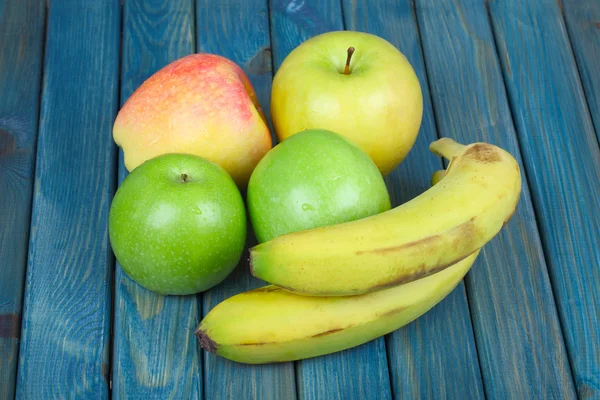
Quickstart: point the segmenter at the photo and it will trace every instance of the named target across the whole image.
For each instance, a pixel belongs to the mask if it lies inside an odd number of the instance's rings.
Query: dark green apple
[[[389,195],[381,173],[367,154],[339,134],[325,130],[311,129],[292,135],[269,151],[258,164],[251,176],[247,191],[247,201],[251,223],[258,241],[263,242],[287,233],[345,222],[362,218],[389,210],[391,206]]]
[[[148,160],[133,170],[123,182],[117,191],[112,202],[109,215],[109,232],[111,244],[116,257],[124,271],[134,280],[146,288],[161,294],[173,294],[182,295],[196,293],[209,289],[223,280],[235,267],[243,252],[246,236],[246,217],[244,203],[237,186],[225,170],[216,164],[198,156],[179,154],[168,154]]]

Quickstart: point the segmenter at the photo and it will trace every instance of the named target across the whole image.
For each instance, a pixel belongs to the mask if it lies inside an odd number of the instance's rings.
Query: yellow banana
[[[521,193],[521,176],[518,164],[512,155],[500,148],[487,143],[475,143],[464,146],[448,138],[442,138],[430,144],[430,151],[451,160],[445,173],[437,171],[432,180],[438,183],[417,197],[393,209],[373,216],[350,222],[287,234],[250,248],[251,272],[254,276],[297,293],[318,296],[356,295],[412,281],[442,270],[466,257],[492,239],[510,218],[516,207]]]
[[[267,286],[231,297],[220,303],[206,315],[197,328],[196,332],[202,348],[234,361],[253,364],[289,361],[308,358],[331,353],[354,347],[396,330],[421,316],[451,292],[470,269],[478,254],[478,250],[470,256],[443,271],[409,283],[357,296],[334,296],[330,297],[297,295],[274,285]]]

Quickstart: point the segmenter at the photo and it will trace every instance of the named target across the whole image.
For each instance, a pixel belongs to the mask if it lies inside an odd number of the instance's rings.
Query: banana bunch
[[[449,159],[451,163],[446,171],[437,174],[441,181],[414,199],[386,212],[351,222],[291,233],[253,247],[250,251],[252,275],[268,282],[301,294],[334,296],[360,294],[411,281],[439,271],[461,260],[481,247],[496,235],[513,213],[519,198],[521,182],[518,164],[508,152],[489,144],[481,143],[463,146],[447,138],[435,142],[429,147],[433,152]]]
[[[239,362],[256,364],[289,361],[322,355],[346,349],[369,341],[398,329],[425,313],[454,289],[469,270],[477,256],[477,252],[439,273],[405,284],[357,296],[300,296],[274,285],[270,285],[234,296],[217,305],[205,318],[197,331],[201,347],[229,359]]]
[[[217,305],[201,322],[196,331],[202,348],[232,360],[251,364],[289,361],[318,356],[357,346],[402,327],[425,313],[452,291],[470,269],[482,247],[494,237],[511,217],[517,205],[521,190],[521,177],[518,163],[509,153],[491,144],[475,143],[465,146],[446,137],[430,144],[430,151],[451,161],[447,169],[436,172],[432,178],[432,187],[414,199],[391,210],[360,220],[283,235],[250,249],[252,274],[272,284],[234,296]]]

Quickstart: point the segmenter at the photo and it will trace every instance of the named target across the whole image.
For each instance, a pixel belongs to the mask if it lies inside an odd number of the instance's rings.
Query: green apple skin
[[[247,204],[252,226],[258,242],[264,242],[287,233],[350,221],[377,214],[389,210],[391,206],[389,194],[381,173],[369,157],[361,150],[339,134],[324,130],[305,130],[281,142],[266,154],[252,173],[247,190]]]
[[[125,273],[145,288],[164,295],[183,295],[201,292],[214,286],[226,278],[236,266],[243,252],[247,233],[245,206],[238,188],[226,171],[216,164],[198,156],[183,154],[166,154],[146,161],[131,172],[119,187],[113,199],[109,214],[109,234],[112,247],[116,257]]]
[[[305,129],[324,129],[334,131],[349,139],[370,156],[384,176],[392,172],[406,156],[415,143],[420,128],[423,111],[422,91],[417,75],[406,57],[393,45],[379,36],[357,31],[332,31],[315,36],[302,43],[288,54],[277,71],[272,83],[271,116],[279,142]],[[354,47],[348,74],[344,74],[348,49]]]

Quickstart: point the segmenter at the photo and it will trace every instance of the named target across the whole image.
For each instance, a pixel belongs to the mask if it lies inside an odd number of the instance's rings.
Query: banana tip
[[[208,335],[205,330],[198,329],[195,333],[198,338],[201,348],[212,353],[215,353],[217,349],[217,345],[215,341],[211,339]]]

